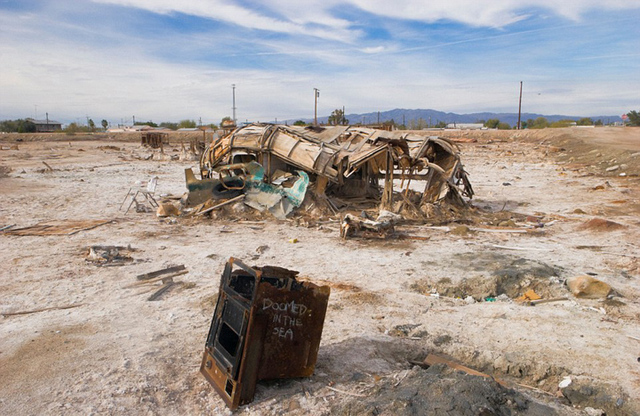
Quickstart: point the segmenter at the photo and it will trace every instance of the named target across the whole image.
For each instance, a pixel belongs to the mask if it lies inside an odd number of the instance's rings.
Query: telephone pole
[[[235,91],[236,85],[232,83],[233,99],[232,110],[233,116],[233,120],[235,126],[236,124],[236,104]]]
[[[314,89],[314,125],[316,126],[318,125],[317,116],[317,106],[319,94],[319,89],[315,88]]]
[[[523,83],[521,80],[520,85],[519,106],[518,116],[517,129],[518,130],[522,129],[521,128],[521,112],[522,94],[522,87]]]

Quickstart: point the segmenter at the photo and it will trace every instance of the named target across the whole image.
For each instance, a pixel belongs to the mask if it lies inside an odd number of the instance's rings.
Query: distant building
[[[62,126],[60,122],[53,120],[47,119],[43,120],[39,120],[28,118],[27,121],[29,121],[36,126],[36,132],[54,132],[62,130]]]
[[[484,124],[480,123],[450,123],[445,127],[448,129],[454,129],[471,130],[482,129],[484,128]]]

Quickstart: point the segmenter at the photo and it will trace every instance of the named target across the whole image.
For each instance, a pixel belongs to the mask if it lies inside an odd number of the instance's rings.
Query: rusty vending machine
[[[309,282],[295,280],[298,272],[274,266],[250,267],[232,257],[226,264],[221,280],[217,303],[206,343],[200,371],[231,409],[253,401],[257,380],[268,379],[305,377],[312,375],[315,367],[330,291],[329,286],[318,286]]]

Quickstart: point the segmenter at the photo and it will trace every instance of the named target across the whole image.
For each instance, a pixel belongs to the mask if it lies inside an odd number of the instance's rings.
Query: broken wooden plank
[[[549,249],[545,248],[544,249],[538,248],[516,247],[518,246],[506,246],[494,244],[492,244],[491,247],[503,249],[513,250],[524,251],[545,251],[543,252],[549,251],[553,251],[553,249]]]
[[[514,228],[509,229],[507,228],[486,228],[470,227],[468,228],[472,231],[478,232],[501,233],[526,233],[530,232],[530,229]]]
[[[123,287],[126,288],[131,288],[160,281],[164,283],[170,280],[172,281],[173,277],[189,273],[187,269],[182,271],[179,271],[171,274],[145,280],[135,282]]]
[[[73,235],[79,232],[84,231],[90,230],[106,224],[114,223],[115,221],[110,220],[105,222],[104,222],[93,225],[83,228],[67,233],[67,235]]]
[[[164,293],[176,283],[172,281],[168,281],[170,282],[165,283],[161,288],[154,293],[146,300],[151,301],[157,300],[163,293]]]
[[[74,304],[72,305],[61,306],[55,307],[51,307],[31,310],[15,312],[4,312],[0,313],[2,315],[6,317],[7,316],[25,315],[30,314],[53,310],[61,310],[74,308],[79,307],[85,305],[83,304]]]
[[[534,306],[540,304],[554,302],[560,301],[569,300],[569,298],[565,296],[566,297],[561,297],[546,299],[539,299],[526,302],[527,306]]]
[[[243,194],[236,197],[230,199],[224,202],[211,207],[197,213],[194,215],[200,216],[219,208],[237,201],[239,201],[245,198],[245,194]]]
[[[41,162],[46,166],[49,171],[53,171],[54,169],[48,164],[44,161]]]
[[[343,394],[356,397],[367,397],[367,395],[356,393],[350,392],[343,390],[331,387],[332,386],[326,386],[327,389]]]
[[[398,234],[398,238],[403,239],[418,240],[422,241],[426,241],[430,240],[430,237],[428,236],[411,235],[407,234]]]
[[[5,226],[1,228],[0,227],[0,231],[4,231],[11,228],[15,226],[17,224],[12,224],[10,225]]]
[[[179,265],[177,266],[169,267],[167,268],[151,272],[138,275],[136,280],[148,280],[160,276],[164,274],[169,274],[184,270],[186,269],[184,265]]]
[[[454,370],[462,371],[468,374],[482,377],[486,378],[490,378],[494,380],[501,385],[505,387],[509,387],[509,385],[505,382],[487,374],[480,372],[460,364],[456,362],[441,356],[434,354],[428,354],[423,363],[430,366],[437,364],[445,364],[451,368],[456,369]]]
[[[27,236],[68,235],[72,235],[83,230],[87,230],[115,222],[115,220],[60,220],[56,221],[42,222],[32,226],[10,229],[4,231],[7,235]]]

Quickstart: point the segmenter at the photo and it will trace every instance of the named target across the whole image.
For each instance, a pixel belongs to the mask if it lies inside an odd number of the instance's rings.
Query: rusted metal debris
[[[132,263],[134,260],[129,254],[137,250],[129,246],[119,246],[97,245],[89,246],[85,261],[100,267],[107,266],[121,266]]]
[[[340,209],[335,202],[347,198],[366,198],[380,203],[380,208],[395,212],[410,211],[417,215],[429,211],[424,205],[438,203],[445,200],[457,206],[466,206],[463,196],[472,198],[473,190],[460,159],[456,144],[446,138],[425,136],[399,131],[392,132],[352,126],[304,127],[258,123],[241,127],[214,142],[205,149],[200,161],[200,174],[204,182],[213,181],[211,186],[224,186],[229,179],[220,173],[225,170],[233,174],[235,170],[229,167],[252,163],[262,167],[263,171],[260,181],[266,184],[275,184],[283,174],[298,174],[302,172],[309,176],[309,184],[317,196],[324,197],[330,209],[335,213]],[[197,181],[187,175],[188,186],[196,188]],[[422,182],[417,191],[412,188],[416,181]],[[394,191],[394,180],[396,189],[399,181],[400,192]],[[239,176],[247,177],[241,171]]]
[[[200,371],[231,409],[253,401],[257,380],[304,377],[312,375],[315,367],[330,290],[329,286],[318,286],[309,282],[296,281],[297,272],[274,266],[250,267],[232,257],[226,265],[221,281],[217,304],[206,343]]]
[[[382,210],[375,221],[370,219],[360,218],[350,214],[346,214],[343,219],[341,225],[340,234],[341,238],[346,239],[355,236],[384,238],[395,232],[395,224],[397,224],[403,217],[388,211]]]
[[[147,146],[153,148],[161,148],[165,145],[169,145],[168,137],[168,133],[158,132],[143,132],[141,135],[141,146]]]

